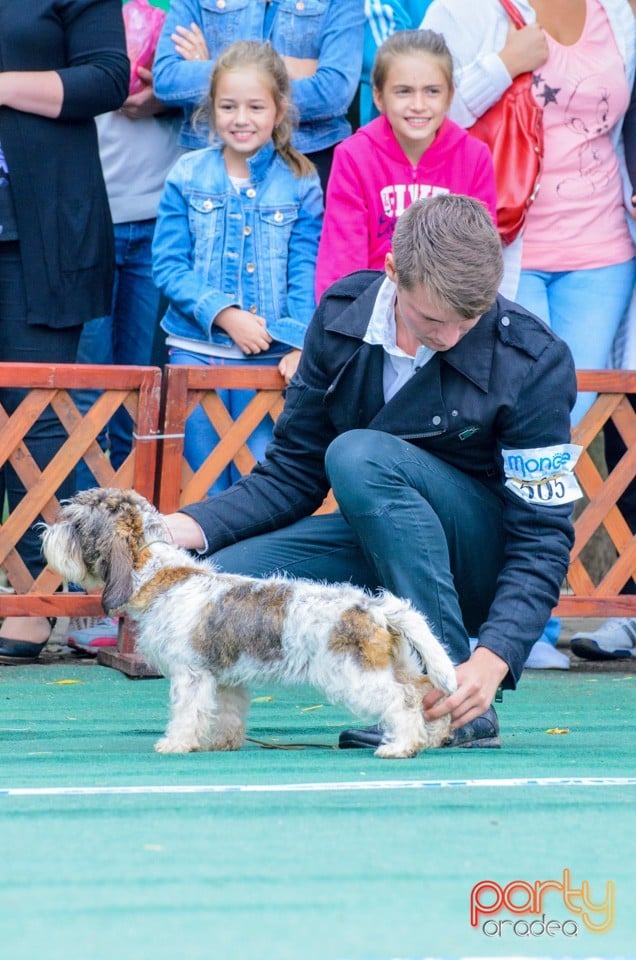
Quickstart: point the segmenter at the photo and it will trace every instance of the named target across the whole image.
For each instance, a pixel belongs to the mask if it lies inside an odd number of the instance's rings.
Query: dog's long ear
[[[115,535],[112,540],[110,553],[104,577],[104,587],[102,597],[102,605],[107,615],[114,614],[124,606],[130,599],[133,593],[133,559],[128,538],[123,535]]]

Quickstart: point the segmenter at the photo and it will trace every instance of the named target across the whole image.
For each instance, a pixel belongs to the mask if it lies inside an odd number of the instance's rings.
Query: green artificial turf
[[[409,761],[379,761],[368,751],[333,751],[339,731],[354,719],[309,688],[254,688],[248,735],[271,744],[317,744],[294,750],[266,749],[250,741],[237,753],[161,756],[152,749],[167,719],[167,681],[132,681],[100,666],[63,664],[0,670],[0,957],[15,960],[161,960],[211,958],[227,960],[369,960],[459,956],[600,957],[636,956],[635,855],[634,676],[618,673],[596,676],[534,672],[499,707],[503,745],[500,751],[436,750]],[[487,879],[503,890],[511,883],[562,882],[566,869],[576,890],[587,881],[589,902],[600,903],[611,880],[616,918],[606,933],[589,933],[579,913],[580,897],[573,893],[567,906],[559,889],[545,891],[542,916],[562,926],[558,934],[523,935],[524,927],[538,915],[498,911],[490,920],[510,920],[500,928],[470,925],[471,889]],[[84,789],[137,787],[139,793],[86,793]],[[551,786],[545,778],[562,778],[569,782]],[[206,792],[176,793],[185,785]],[[592,786],[581,778],[606,778]]]

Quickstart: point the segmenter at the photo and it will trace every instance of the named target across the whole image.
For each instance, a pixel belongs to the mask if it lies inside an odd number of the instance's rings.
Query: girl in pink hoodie
[[[316,293],[318,298],[330,284],[344,275],[360,269],[383,269],[397,218],[415,200],[443,193],[467,194],[481,200],[496,221],[496,189],[491,155],[487,147],[446,117],[453,95],[453,67],[451,54],[442,35],[429,30],[408,30],[394,33],[378,50],[372,73],[374,100],[382,115],[360,129],[336,148],[326,196],[326,206],[316,272]]]

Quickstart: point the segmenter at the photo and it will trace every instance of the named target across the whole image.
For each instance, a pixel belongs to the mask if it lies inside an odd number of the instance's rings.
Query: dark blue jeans
[[[434,633],[442,641],[454,663],[464,662],[470,656],[469,639],[487,618],[504,556],[504,536],[501,501],[482,484],[412,444],[378,431],[356,430],[339,436],[329,447],[326,458],[327,473],[341,511],[333,514],[308,517],[283,529],[246,540],[216,552],[213,559],[225,571],[263,577],[277,571],[311,579],[338,582],[348,581],[371,590],[382,587],[410,600],[426,616]]]
[[[59,329],[28,324],[25,282],[18,242],[0,242],[0,360],[18,362],[47,362],[74,363],[81,326]],[[41,470],[53,459],[67,437],[66,431],[49,405],[25,435],[25,444]],[[34,523],[17,544],[17,551],[33,576],[37,575],[44,567],[40,546],[40,537]],[[14,509],[24,496],[25,488],[12,466],[7,462],[0,473],[0,506],[6,495],[10,512]],[[12,414],[27,394],[26,389],[4,388],[0,390],[0,402],[8,414]],[[72,474],[57,491],[58,498],[71,496],[74,488],[74,479]]]

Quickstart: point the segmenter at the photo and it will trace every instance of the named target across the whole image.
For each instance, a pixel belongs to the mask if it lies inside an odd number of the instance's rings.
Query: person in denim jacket
[[[288,383],[297,367],[307,325],[314,311],[314,276],[323,207],[321,187],[313,165],[290,145],[289,81],[283,60],[269,44],[241,41],[230,46],[218,59],[210,82],[211,118],[216,137],[212,146],[183,155],[170,171],[159,206],[153,249],[153,277],[170,303],[161,324],[166,333],[172,364],[276,365]],[[185,453],[190,466],[196,471],[219,440],[205,413],[197,407],[186,424]],[[222,398],[235,418],[253,397],[253,391],[222,391]],[[271,426],[264,422],[252,434],[248,446],[259,461],[271,436]],[[235,476],[229,467],[211,490],[215,493],[227,488]]]
[[[173,0],[159,42],[153,71],[156,94],[167,105],[183,107],[185,117],[181,135],[181,144],[188,149],[203,147],[207,142],[207,129],[192,124],[192,115],[207,92],[211,70],[221,51],[237,39],[269,41],[283,58],[291,83],[293,100],[300,121],[292,142],[298,151],[309,155],[319,172],[324,189],[334,146],[352,132],[345,115],[356,93],[361,70],[364,29],[364,0],[201,0]]]

